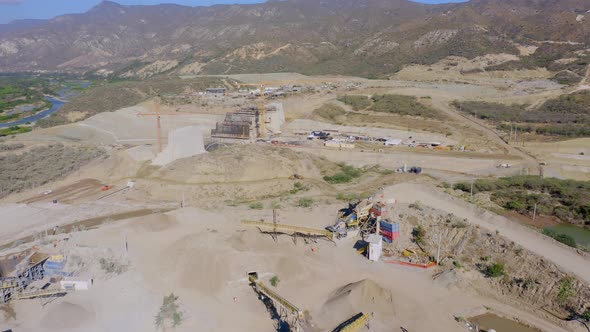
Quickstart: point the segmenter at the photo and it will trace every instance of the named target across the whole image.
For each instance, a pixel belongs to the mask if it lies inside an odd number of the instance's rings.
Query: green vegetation
[[[387,94],[383,95],[375,95],[372,97],[373,105],[368,109],[375,112],[395,113],[395,114],[411,116],[418,116],[428,118],[442,118],[442,115],[437,111],[418,102],[417,98],[412,96]]]
[[[301,207],[308,208],[312,206],[313,204],[313,199],[311,198],[300,198],[298,202],[298,206]]]
[[[107,273],[115,274],[117,275],[121,274],[127,270],[127,265],[120,263],[114,259],[112,258],[100,258],[99,262],[102,270],[106,272]]]
[[[331,104],[324,104],[320,108],[313,110],[313,114],[330,121],[338,123],[338,118],[342,116],[346,115],[347,112],[341,107]]]
[[[72,122],[67,115],[73,112],[82,112],[79,121],[97,114],[104,112],[112,112],[122,108],[133,106],[141,102],[157,96],[162,96],[164,103],[167,103],[166,97],[172,95],[177,95],[189,88],[195,91],[201,91],[207,88],[212,87],[224,86],[224,79],[213,77],[204,77],[192,79],[173,79],[167,78],[143,80],[144,81],[129,81],[105,82],[93,88],[86,90],[79,95],[73,98],[58,112],[49,117],[38,121],[37,125],[43,128],[66,124]],[[229,80],[228,83],[230,86],[233,81]]]
[[[277,287],[280,281],[279,277],[278,276],[274,276],[270,279],[270,283],[273,287]]]
[[[497,262],[495,262],[485,268],[484,272],[487,277],[494,278],[500,277],[504,275],[505,273],[505,268],[504,264]]]
[[[507,209],[516,211],[522,214],[532,215],[535,203],[537,206],[537,213],[554,216],[565,222],[582,223],[590,219],[590,181],[563,180],[554,178],[544,178],[536,176],[514,176],[495,179],[479,179],[474,182],[473,189],[474,193],[485,192],[492,192],[491,200]],[[469,193],[471,184],[467,182],[455,184],[454,188]]]
[[[574,238],[568,235],[564,234],[560,234],[550,229],[546,228],[543,230],[543,234],[552,238],[571,247],[576,248],[577,248],[577,244]]]
[[[0,198],[16,192],[43,185],[47,183],[66,176],[95,159],[104,155],[104,150],[91,147],[66,147],[60,144],[55,144],[34,148],[22,154],[10,154],[0,156]]]
[[[28,126],[13,126],[6,128],[0,129],[0,137],[9,136],[18,134],[25,133],[32,131],[32,128]]]
[[[575,295],[575,291],[574,286],[575,279],[574,278],[570,276],[566,276],[560,280],[559,288],[557,296],[557,302],[561,304],[563,304],[567,303],[570,298]]]
[[[254,209],[257,210],[263,209],[263,204],[260,202],[254,202],[256,203],[251,203],[249,206],[250,209]]]
[[[413,229],[412,234],[414,240],[417,244],[422,245],[426,242],[425,241],[426,231],[422,225],[418,225]]]
[[[584,136],[590,136],[590,91],[583,91],[577,93],[564,95],[547,101],[535,110],[527,110],[528,105],[511,105],[474,101],[461,102],[455,101],[452,104],[457,110],[491,122],[497,125],[499,129],[506,131],[516,127],[521,132],[535,133],[541,135],[554,135],[575,137]]]
[[[584,55],[576,54],[576,51],[580,49],[580,45],[558,44],[549,44],[547,43],[540,46],[533,54],[526,56],[521,56],[519,60],[511,61],[497,65],[485,67],[487,71],[508,71],[525,69],[546,68],[551,71],[556,72],[566,70],[581,76],[585,73],[586,67],[589,61],[588,56]],[[577,60],[570,62],[554,62],[558,59],[572,58]]]
[[[371,106],[371,101],[368,96],[360,95],[345,95],[341,96],[338,96],[337,100],[338,100],[352,107],[352,109],[356,111],[363,110]]]
[[[165,330],[169,327],[175,327],[179,326],[182,322],[184,317],[177,302],[178,300],[178,296],[175,296],[174,293],[170,293],[168,296],[164,296],[162,304],[158,313],[155,318],[155,324],[157,329]]]
[[[336,197],[336,199],[345,201],[349,201],[349,202],[358,200],[360,196],[354,193],[345,193],[347,194],[342,193],[338,193]]]
[[[299,182],[295,182],[293,188],[290,192],[292,194],[296,194],[300,192],[307,191],[310,189],[303,184],[304,183]]]
[[[363,170],[359,168],[356,168],[350,165],[343,164],[339,164],[340,170],[341,171],[331,176],[324,176],[323,180],[331,184],[335,184],[346,183],[350,182],[355,178],[362,176]]]

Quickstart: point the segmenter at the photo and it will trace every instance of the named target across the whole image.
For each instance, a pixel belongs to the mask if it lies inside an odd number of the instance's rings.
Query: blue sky
[[[41,18],[45,19],[68,13],[80,13],[86,11],[100,2],[100,0],[0,0],[0,23],[6,23],[16,19],[35,18]],[[127,5],[151,5],[165,2],[170,3],[174,3],[192,6],[205,5],[235,3],[250,3],[263,2],[260,0],[114,0],[116,2]],[[455,2],[461,2],[465,0],[413,0],[417,2],[430,3]]]

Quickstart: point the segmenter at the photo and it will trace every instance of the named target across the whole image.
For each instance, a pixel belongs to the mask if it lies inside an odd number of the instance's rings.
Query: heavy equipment
[[[275,311],[279,318],[279,324],[284,323],[289,324],[289,331],[304,332],[304,312],[292,303],[274,291],[270,289],[263,283],[259,279],[257,272],[248,272],[248,281],[254,290],[265,304],[272,305],[270,309]],[[332,332],[356,332],[360,330],[364,327],[368,327],[369,321],[372,315],[366,314],[360,312],[337,326]]]
[[[252,221],[244,220],[241,224],[257,227],[262,231],[286,234],[294,236],[313,237],[321,238],[324,237],[330,240],[334,240],[334,233],[328,230],[310,228],[291,225],[270,222],[260,221]]]
[[[258,280],[258,272],[248,272],[248,279],[250,284],[263,302],[270,301],[277,313],[280,321],[279,323],[284,322],[288,324],[291,331],[302,331],[300,324],[303,318],[303,313],[300,309],[277,293],[268,288],[267,286]]]
[[[373,230],[376,218],[372,217],[371,210],[373,207],[373,203],[369,199],[355,203],[350,203],[347,208],[340,209],[337,221],[334,225],[327,227],[328,230],[336,234],[337,234],[337,238],[347,237],[349,231],[359,229],[363,236],[370,233]]]
[[[152,113],[138,113],[137,116],[155,116],[156,118],[157,135],[157,139],[158,153],[162,152],[162,144],[161,121],[161,117],[162,115],[173,116],[181,115],[180,113],[176,112],[166,112],[164,113],[160,111],[160,104],[161,102],[159,97],[154,100],[155,107],[155,111]]]

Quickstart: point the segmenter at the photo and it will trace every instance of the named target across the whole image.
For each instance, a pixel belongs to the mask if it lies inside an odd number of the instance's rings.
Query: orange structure
[[[151,113],[139,113],[136,115],[141,116],[154,116],[156,117],[157,125],[156,123],[157,129],[157,135],[158,153],[162,152],[162,144],[161,121],[161,116],[164,115],[169,115],[171,116],[182,115],[176,112],[166,112],[162,113],[160,110],[160,99],[158,98],[154,101],[155,105],[155,112]]]

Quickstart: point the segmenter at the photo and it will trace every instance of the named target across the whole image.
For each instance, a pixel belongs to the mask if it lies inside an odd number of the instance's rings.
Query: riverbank
[[[45,99],[53,105],[49,109],[43,110],[30,116],[25,117],[21,119],[14,121],[0,124],[0,128],[8,128],[16,126],[31,124],[39,120],[49,116],[55,113],[65,105],[66,101],[59,100],[58,97],[48,96],[44,96]]]

